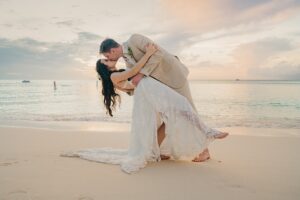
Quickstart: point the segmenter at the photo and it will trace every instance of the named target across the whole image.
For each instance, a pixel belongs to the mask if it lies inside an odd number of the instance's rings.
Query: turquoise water
[[[300,128],[300,81],[190,81],[191,91],[198,111],[203,120],[209,125],[215,127],[229,127],[233,126],[273,128]],[[57,89],[54,91],[53,81],[43,80],[34,80],[29,83],[23,83],[19,80],[0,80],[0,123],[7,121],[18,121],[20,120],[31,121],[107,121],[131,123],[131,112],[133,104],[133,98],[124,93],[122,96],[122,103],[120,107],[113,118],[106,115],[100,94],[101,90],[101,83],[97,86],[97,81],[56,81]]]

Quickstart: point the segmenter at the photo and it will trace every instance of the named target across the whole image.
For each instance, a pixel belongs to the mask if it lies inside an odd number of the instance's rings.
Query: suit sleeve
[[[151,56],[145,65],[141,70],[140,73],[145,74],[143,75],[149,76],[159,65],[161,61],[162,57],[162,52],[159,50]],[[130,39],[133,45],[140,50],[145,53],[146,52],[146,48],[145,48],[148,43],[153,43],[153,41],[146,37],[138,34],[133,34]]]

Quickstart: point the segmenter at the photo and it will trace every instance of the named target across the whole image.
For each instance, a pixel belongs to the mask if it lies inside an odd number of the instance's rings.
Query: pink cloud
[[[245,1],[223,0],[215,0],[205,1],[191,0],[187,1],[181,0],[161,0],[163,6],[171,15],[177,19],[179,24],[181,24],[190,29],[206,32],[225,29],[243,24],[259,23],[266,24],[271,24],[280,22],[300,12],[300,2],[293,0],[282,1],[278,0]]]

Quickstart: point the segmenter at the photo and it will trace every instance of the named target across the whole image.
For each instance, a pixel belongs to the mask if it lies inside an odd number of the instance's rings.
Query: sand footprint
[[[245,189],[244,186],[243,186],[240,184],[231,184],[228,186],[232,189],[240,190],[244,190]]]
[[[27,192],[28,191],[22,190],[17,190],[13,191],[9,193],[8,194],[7,198],[4,199],[8,200],[32,200],[32,199]]]
[[[77,199],[79,200],[95,200],[91,197],[86,196],[82,196]]]
[[[18,163],[18,161],[7,161],[5,162],[0,162],[0,166],[8,166],[13,165]]]

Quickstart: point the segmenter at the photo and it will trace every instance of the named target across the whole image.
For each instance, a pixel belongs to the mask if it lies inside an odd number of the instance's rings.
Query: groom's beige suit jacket
[[[151,56],[145,65],[140,72],[141,73],[147,76],[150,76],[154,78],[168,86],[187,98],[190,102],[195,109],[195,107],[191,95],[187,78],[189,71],[188,69],[176,56],[169,53],[165,50],[156,44],[158,47],[158,51]],[[146,51],[145,47],[149,43],[153,43],[153,41],[146,37],[142,35],[138,34],[133,34],[128,41],[123,44],[123,51],[127,68],[130,68],[143,57]],[[134,59],[134,61],[130,63],[130,57]]]

